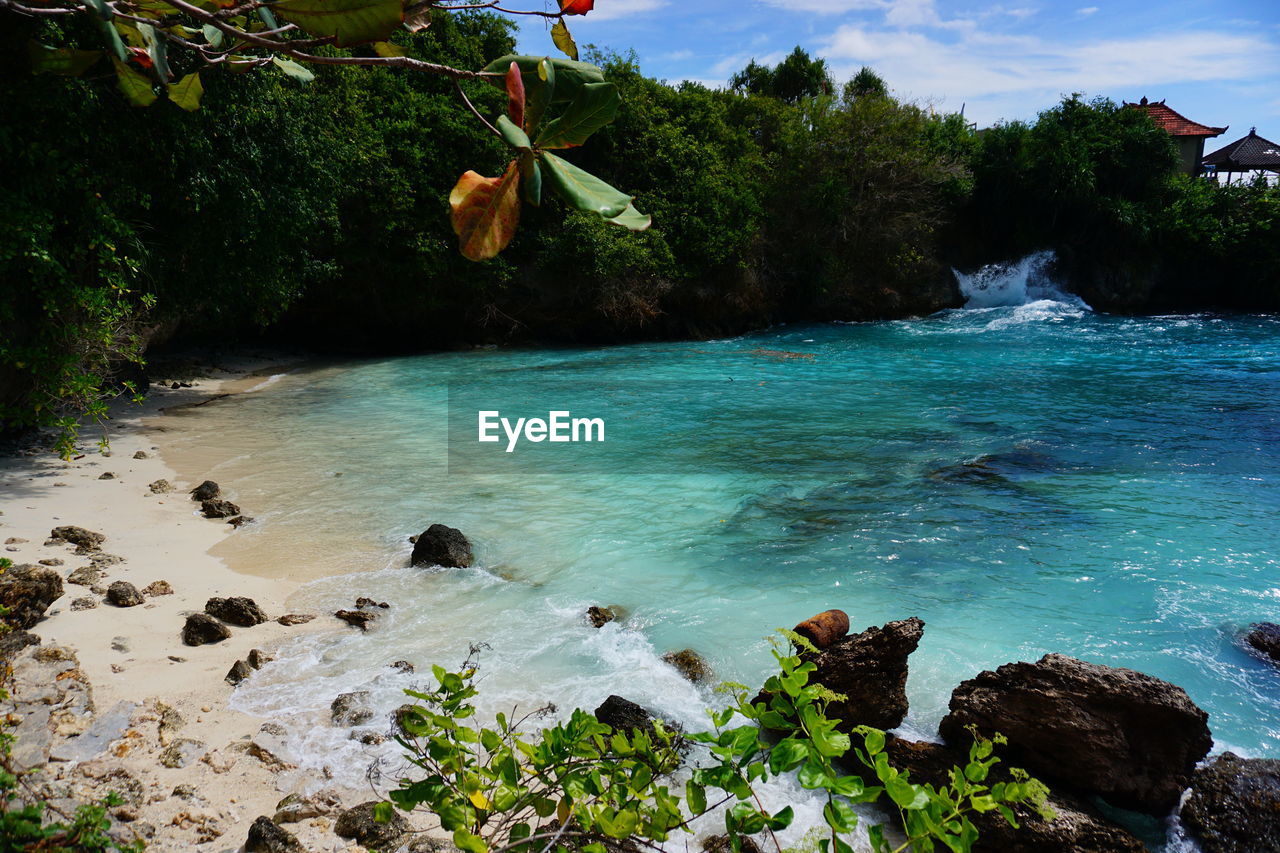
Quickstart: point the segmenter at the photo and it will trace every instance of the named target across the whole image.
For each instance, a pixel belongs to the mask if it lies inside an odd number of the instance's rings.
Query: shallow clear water
[[[720,678],[756,684],[771,668],[765,634],[832,606],[848,611],[855,629],[917,614],[928,626],[911,664],[909,730],[933,733],[955,684],[983,669],[1053,651],[1140,670],[1178,683],[1209,713],[1217,747],[1251,755],[1280,755],[1280,672],[1240,650],[1236,633],[1251,621],[1280,618],[1280,317],[1175,316],[1134,319],[1094,315],[1077,301],[1041,299],[1021,305],[954,311],[915,321],[780,328],[734,340],[571,349],[479,351],[316,367],[199,411],[198,429],[178,439],[224,462],[215,472],[264,523],[233,538],[234,559],[277,572],[332,576],[305,586],[294,606],[327,613],[366,594],[394,605],[376,630],[302,639],[234,694],[237,708],[298,722],[295,759],[312,768],[368,751],[323,723],[334,694],[364,687],[390,712],[413,679],[381,667],[396,659],[457,664],[472,642],[485,642],[483,692],[488,708],[543,703],[591,708],[615,692],[695,726],[713,695],[686,683],[657,656],[691,646],[708,658]],[[481,458],[459,444],[474,432],[444,429],[450,391],[456,412],[487,397],[524,416],[561,392],[576,414],[598,403],[612,430],[604,446],[544,445]],[[405,568],[409,535],[436,521],[462,528],[477,546],[478,568],[442,572]],[[588,604],[621,604],[629,618],[596,632],[581,617]],[[638,397],[618,402],[630,382]]]

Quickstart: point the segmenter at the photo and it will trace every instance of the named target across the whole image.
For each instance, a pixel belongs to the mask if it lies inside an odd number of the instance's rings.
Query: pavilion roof
[[[1248,135],[1204,156],[1202,164],[1217,166],[1220,170],[1239,171],[1262,170],[1280,170],[1280,145],[1257,135],[1255,127]]]
[[[1175,137],[1212,137],[1220,135],[1228,129],[1227,127],[1211,127],[1188,119],[1167,105],[1164,101],[1150,102],[1144,97],[1139,103],[1126,103],[1124,106],[1143,110],[1162,128]]]

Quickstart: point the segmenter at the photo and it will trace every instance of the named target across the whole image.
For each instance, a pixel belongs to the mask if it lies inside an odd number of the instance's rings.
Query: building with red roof
[[[1167,105],[1164,100],[1157,102],[1151,102],[1144,96],[1138,103],[1125,103],[1125,107],[1143,110],[1159,126],[1172,136],[1178,148],[1182,169],[1189,174],[1195,175],[1200,172],[1205,139],[1218,136],[1226,131],[1229,127],[1212,127],[1190,120]]]

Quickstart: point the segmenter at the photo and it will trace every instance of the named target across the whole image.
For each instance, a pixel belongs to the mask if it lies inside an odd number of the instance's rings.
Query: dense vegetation
[[[1065,277],[1096,307],[1125,311],[1178,308],[1274,309],[1280,304],[1280,190],[1243,186],[1224,188],[1174,175],[1172,142],[1143,115],[1105,101],[1065,100],[1031,124],[1009,123],[979,132],[962,120],[897,101],[869,68],[842,86],[800,49],[774,68],[751,64],[724,90],[646,79],[632,56],[591,55],[622,94],[622,113],[569,159],[631,193],[656,224],[640,235],[612,228],[553,199],[524,211],[520,231],[506,253],[479,265],[463,259],[449,225],[448,192],[463,167],[498,175],[511,155],[459,105],[449,80],[384,68],[322,67],[309,86],[272,67],[252,74],[206,73],[203,109],[190,114],[163,100],[144,110],[130,108],[107,71],[72,79],[29,73],[28,42],[64,43],[94,37],[86,22],[58,25],[11,17],[2,33],[0,159],[7,164],[0,225],[0,422],[10,427],[71,417],[98,404],[109,370],[163,343],[267,336],[323,348],[408,350],[526,339],[610,341],[629,337],[722,335],[782,320],[868,319],[926,313],[957,302],[950,266],[969,267],[1043,248],[1057,249]],[[429,29],[395,36],[415,55],[474,69],[514,48],[511,24],[500,16],[437,13]],[[481,113],[498,114],[506,101],[497,88],[465,84]]]

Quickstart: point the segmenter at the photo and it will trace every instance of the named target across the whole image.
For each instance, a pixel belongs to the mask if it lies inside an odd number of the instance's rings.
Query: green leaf
[[[464,829],[459,828],[453,833],[453,840],[455,845],[458,849],[467,853],[488,853],[488,848],[484,841],[479,837]]]
[[[167,60],[167,41],[157,36],[154,26],[144,23],[139,23],[136,28],[142,39],[143,44],[153,62],[154,68],[161,81],[167,82],[172,76]]]
[[[381,57],[393,57],[408,56],[408,51],[406,47],[387,41],[375,42],[373,46],[376,54]]]
[[[591,83],[581,87],[574,99],[563,114],[547,124],[537,138],[536,143],[539,148],[548,149],[565,148],[580,145],[593,133],[612,121],[616,117],[621,101],[617,87],[611,83]]]
[[[209,45],[215,48],[221,47],[224,37],[223,31],[212,25],[204,25],[201,30],[202,34]]]
[[[541,167],[533,151],[527,151],[521,155],[522,196],[525,201],[535,206],[539,206],[541,201],[542,179]]]
[[[347,47],[361,43],[386,41],[390,35],[403,21],[403,0],[282,0],[273,6],[275,12],[281,17],[315,36],[335,37],[338,47]]]
[[[767,820],[767,828],[776,831],[786,829],[794,821],[794,811],[792,806],[788,805],[776,813]]]
[[[189,112],[199,109],[201,98],[203,94],[203,88],[199,72],[194,72],[185,76],[177,83],[168,86],[169,98],[179,107]]]
[[[307,83],[312,82],[315,78],[313,73],[305,67],[291,59],[276,56],[272,58],[272,62],[285,73],[289,76],[303,83]]]
[[[150,79],[117,59],[112,59],[117,75],[119,89],[134,106],[145,107],[150,105],[156,100],[157,96],[153,90],[153,85]]]
[[[508,55],[492,61],[483,70],[487,82],[505,92],[505,75],[511,63],[515,62],[519,68],[527,91],[531,91],[541,80],[537,67],[545,58],[554,71],[554,89],[551,93],[550,104],[570,103],[585,84],[605,82],[602,70],[595,65],[563,59],[516,55]]]
[[[607,220],[621,215],[631,203],[630,197],[591,174],[549,152],[543,152],[542,159],[546,166],[551,186],[567,201],[579,210],[596,213]]]
[[[689,781],[686,786],[686,797],[691,813],[695,816],[699,815],[706,811],[707,805],[704,786]]]
[[[541,60],[531,81],[523,73],[519,75],[527,97],[523,122],[524,129],[531,133],[539,124],[550,102],[556,86],[555,68],[550,58]]]
[[[521,128],[506,115],[501,115],[497,117],[496,126],[503,138],[510,146],[519,150],[527,150],[532,147],[528,136]]]
[[[394,815],[394,806],[389,802],[385,801],[381,801],[374,804],[373,815],[375,822],[380,823],[389,823],[392,819]]]
[[[926,791],[921,787],[914,786],[899,774],[885,780],[885,791],[899,808],[911,810],[923,808],[927,804],[929,799]]]
[[[807,759],[809,755],[808,747],[805,742],[792,738],[788,738],[781,741],[773,747],[769,757],[770,770],[774,773],[788,772]],[[628,209],[634,211],[634,206]]]
[[[103,51],[92,51],[69,48],[53,48],[32,40],[27,43],[33,73],[46,73],[64,76],[80,76],[103,56]]]
[[[873,756],[883,751],[885,744],[885,735],[883,731],[871,728],[866,728],[862,730],[864,736],[864,740],[868,753]]]
[[[554,44],[572,60],[577,61],[579,57],[578,47],[562,18],[551,28],[551,36]]]

